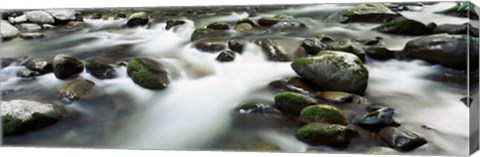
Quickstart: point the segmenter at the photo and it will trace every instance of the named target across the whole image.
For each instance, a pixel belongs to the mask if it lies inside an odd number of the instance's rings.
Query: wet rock
[[[117,71],[116,73],[114,63],[111,62],[106,59],[102,58],[94,58],[86,61],[86,65],[85,67],[88,73],[89,73],[96,78],[101,79],[108,79],[115,78],[117,75]]]
[[[360,4],[352,8],[340,11],[332,14],[327,17],[326,21],[331,21],[344,23],[355,22],[365,22],[380,23],[384,23],[392,20],[396,18],[402,16],[394,12],[384,5],[379,3],[370,3],[368,4]]]
[[[43,24],[42,27],[43,29],[47,29],[48,31],[48,29],[52,29],[56,27],[50,24]]]
[[[253,32],[253,28],[254,28],[252,24],[248,23],[239,23],[241,24],[236,24],[234,28],[235,30],[243,32]]]
[[[467,17],[474,20],[478,20],[479,18],[479,17],[475,10],[475,5],[472,3],[468,1],[464,2],[456,2],[458,3],[454,6],[448,9],[438,12],[436,13],[442,14],[460,17]]]
[[[6,101],[2,101],[0,109],[1,109],[2,124],[3,136],[9,136],[21,134],[29,132],[50,126],[56,123],[66,115],[66,110],[62,107],[51,104],[28,100],[15,99],[17,100]]]
[[[268,86],[271,88],[282,91],[287,91],[299,93],[304,94],[312,94],[318,92],[318,89],[316,89],[317,87],[312,83],[311,82],[301,78],[297,77],[291,77],[293,78],[289,78],[277,80],[270,82]]]
[[[66,79],[74,76],[82,72],[84,68],[83,65],[84,67],[83,63],[79,60],[70,56],[62,54],[58,54],[60,55],[56,55],[53,60],[53,71],[56,77],[60,79]]]
[[[221,51],[225,49],[226,49],[227,45],[225,41],[224,40],[208,39],[205,39],[197,41],[193,44],[193,47],[200,51],[205,52],[216,52]]]
[[[355,124],[361,127],[368,129],[375,130],[379,130],[384,127],[391,126],[398,126],[400,125],[394,121],[393,117],[394,113],[394,109],[392,108],[385,107],[369,113],[363,116],[356,121]]]
[[[144,12],[136,12],[138,13],[134,13],[129,16],[128,21],[126,25],[130,27],[142,26],[147,24],[149,23],[149,19],[148,15]]]
[[[366,154],[370,154],[387,155],[392,155],[401,153],[396,150],[388,147],[376,146],[378,147],[371,147],[367,149],[364,153]]]
[[[405,35],[424,35],[428,33],[429,31],[426,25],[420,22],[402,17],[389,22],[378,27],[371,29],[373,30],[384,33],[392,34]]]
[[[206,28],[208,29],[220,31],[229,30],[230,28],[230,26],[229,25],[225,23],[221,23],[215,22],[216,23],[212,23],[208,25],[207,26]]]
[[[388,49],[384,47],[378,46],[373,46],[375,47],[370,47],[366,49],[365,48],[365,53],[366,53],[368,57],[379,60],[387,60],[395,58],[395,52]]]
[[[41,75],[39,72],[30,70],[28,69],[21,69],[23,70],[19,70],[16,75],[19,77],[26,78],[30,78]]]
[[[28,69],[30,70],[39,72],[40,74],[44,74],[48,73],[53,72],[53,64],[52,59],[44,58],[33,58],[35,59],[30,59],[25,61],[22,65],[23,65]]]
[[[479,46],[478,43],[479,43],[478,39],[465,35],[458,35],[438,34],[433,35],[425,36],[409,41],[406,45],[404,50],[412,58],[424,60],[431,63],[438,64],[448,67],[461,70],[466,70],[468,61],[466,56],[469,55],[470,61],[470,70],[474,70],[478,69]]]
[[[285,115],[298,116],[300,115],[300,113],[305,107],[317,104],[316,100],[308,96],[296,93],[290,92],[283,92],[283,93],[276,94],[274,98],[275,102],[275,107],[279,110]]]
[[[284,54],[284,50],[283,48],[273,41],[269,39],[258,39],[260,40],[256,40],[254,43],[260,47],[263,53],[264,53],[268,60],[273,61],[279,61],[284,62],[289,61],[289,60],[288,56]]]
[[[223,52],[222,50],[216,58],[217,61],[222,62],[230,62],[234,60],[235,58],[235,52],[228,50],[223,50]]]
[[[452,24],[446,24],[440,25],[436,27],[432,30],[432,33],[437,34],[445,33],[450,34],[463,34],[467,35],[468,34],[471,36],[475,37],[479,37],[479,29],[468,25],[471,25],[467,23],[467,24],[460,25]]]
[[[416,134],[411,132],[405,131],[401,129],[393,127],[385,127],[379,131],[379,136],[383,142],[384,142],[390,147],[400,151],[409,151],[417,148],[427,143],[427,141],[422,137]]]
[[[13,24],[22,23],[27,22],[27,16],[25,15],[20,15],[22,16],[13,17],[9,17],[9,22]]]
[[[375,103],[376,104],[372,104],[366,107],[366,110],[369,112],[373,112],[383,108],[385,108],[385,106],[384,105]]]
[[[310,123],[322,123],[333,124],[348,125],[348,122],[345,117],[343,113],[337,108],[329,105],[325,105],[321,104],[319,105],[315,105],[306,107],[301,111],[300,116],[301,120],[305,123],[309,124]]]
[[[259,25],[262,26],[269,27],[278,23],[279,22],[277,18],[273,17],[269,17],[265,16],[257,20]]]
[[[66,25],[67,28],[72,29],[81,29],[86,27],[87,26],[85,22],[81,21],[69,21]]]
[[[184,25],[186,22],[182,20],[169,20],[166,22],[166,26],[165,29],[168,30],[169,30],[174,27]]]
[[[0,34],[2,39],[6,40],[14,38],[18,36],[20,32],[19,31],[16,27],[12,26],[8,21],[2,20],[0,22]]]
[[[376,37],[368,39],[364,39],[356,40],[359,42],[364,45],[371,46],[378,45],[382,43],[383,38],[379,36],[376,36]]]
[[[345,92],[331,91],[323,91],[325,92],[321,92],[319,96],[320,99],[333,103],[344,103],[352,101],[353,97],[354,96],[350,94]]]
[[[55,20],[60,21],[67,21],[76,20],[77,16],[76,18],[77,11],[76,11],[72,9],[51,9],[47,10],[44,10],[55,18]]]
[[[342,125],[335,124],[315,123],[311,123],[301,128],[296,132],[296,136],[299,140],[311,145],[326,145],[336,147],[347,147],[350,143],[351,139],[357,135],[356,131],[350,129]]]
[[[323,34],[318,34],[314,36],[314,38],[322,42],[323,43],[327,43],[335,41],[333,38],[327,35]]]
[[[278,115],[283,114],[279,110],[273,107],[274,103],[273,102],[257,100],[253,100],[255,101],[248,101],[239,105],[239,107],[234,110],[238,111],[239,113],[246,114],[259,114],[274,115]]]
[[[19,36],[23,39],[34,39],[43,38],[44,36],[44,34],[42,33],[23,33]]]
[[[39,25],[34,23],[24,23],[20,24],[20,26],[21,30],[29,32],[32,32],[41,30],[43,28]]]
[[[355,55],[363,61],[365,61],[365,53],[363,49],[359,46],[353,43],[351,40],[347,39],[336,40],[338,41],[329,42],[327,45],[326,50],[330,50],[347,52],[351,53]]]
[[[307,28],[305,24],[297,21],[279,21],[279,22],[271,26],[273,28],[283,30],[296,30],[303,29]]]
[[[238,53],[242,53],[244,49],[245,41],[241,40],[240,40],[232,39],[234,40],[229,40],[227,43],[229,49]]]
[[[189,40],[193,41],[198,40],[203,38],[209,34],[213,32],[213,30],[202,28],[198,28],[196,29],[192,32],[191,39]]]
[[[327,48],[325,47],[328,47],[319,40],[315,38],[308,38],[304,40],[301,45],[301,49],[302,49],[307,53],[311,55],[315,55],[317,54],[321,51]]]
[[[102,13],[95,13],[91,15],[90,18],[91,19],[100,19],[104,16],[103,15]]]
[[[29,11],[24,13],[26,16],[28,20],[28,21],[39,24],[43,24],[47,23],[50,24],[55,23],[55,20],[53,16],[48,13],[44,11]]]
[[[136,58],[130,59],[130,60],[127,66],[127,72],[128,74],[134,82],[142,87],[149,89],[165,89],[168,85],[170,82],[169,78],[168,73],[165,67],[154,59],[150,58],[142,57],[144,58]]]
[[[95,86],[95,83],[89,80],[85,79],[80,79],[73,81],[61,87],[58,91],[60,97],[62,101],[66,103],[70,103],[74,101],[79,99],[83,99],[87,97]]]
[[[315,83],[318,87],[324,91],[341,91],[358,94],[363,94],[367,88],[368,78],[368,71],[363,65],[360,59],[354,55],[348,53],[335,51],[322,51],[317,55],[313,57],[308,57],[296,59],[291,65],[291,66],[296,73],[303,78]]]

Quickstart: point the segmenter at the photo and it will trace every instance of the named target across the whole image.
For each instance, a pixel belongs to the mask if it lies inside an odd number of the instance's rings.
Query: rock
[[[321,89],[325,91],[340,91],[358,94],[363,94],[367,88],[368,80],[368,71],[363,65],[360,59],[354,55],[348,53],[335,51],[322,51],[317,55],[313,57],[298,58],[290,65],[296,73],[303,78],[308,80],[314,83]]]
[[[208,29],[222,31],[231,29],[230,28],[230,26],[229,25],[225,23],[221,23],[215,22],[216,23],[212,23],[208,25],[207,26],[206,28]]]
[[[19,77],[26,78],[30,78],[41,75],[39,72],[30,70],[28,69],[21,69],[23,70],[19,70],[17,73],[18,78]]]
[[[429,33],[429,31],[426,25],[420,22],[402,17],[394,20],[382,25],[372,29],[373,30],[380,32],[389,34],[408,35],[424,35],[428,33]]]
[[[50,24],[44,24],[43,23],[42,28],[47,29],[52,29],[56,27]]]
[[[369,4],[360,4],[352,8],[344,10],[334,13],[330,15],[326,18],[326,21],[331,22],[340,22],[342,23],[359,22],[384,23],[392,20],[396,18],[401,16],[391,10],[383,4],[379,3],[371,3]]]
[[[127,15],[124,13],[118,13],[117,16],[119,18],[127,18]]]
[[[414,133],[405,131],[398,128],[392,127],[385,127],[379,131],[379,136],[383,142],[384,142],[390,147],[400,151],[409,151],[417,148],[427,143],[427,141],[422,137]]]
[[[165,89],[168,85],[170,82],[169,78],[168,73],[165,67],[154,59],[150,58],[143,57],[143,58],[131,58],[127,66],[127,72],[128,74],[134,82],[142,87],[149,89]]]
[[[259,39],[254,42],[254,43],[260,47],[263,53],[264,53],[268,60],[273,61],[278,61],[285,62],[290,60],[287,55],[284,54],[284,49],[272,40],[268,39]]]
[[[309,124],[310,123],[322,123],[333,124],[348,125],[348,122],[345,117],[343,113],[337,108],[329,105],[325,105],[321,104],[319,105],[315,105],[306,107],[301,111],[300,116],[301,120],[305,123]]]
[[[29,32],[33,32],[41,30],[43,28],[39,25],[34,23],[24,23],[20,24],[20,26],[21,30]]]
[[[302,94],[312,94],[318,92],[318,90],[316,86],[312,83],[311,82],[301,78],[297,77],[291,77],[293,78],[289,78],[277,80],[270,82],[268,86],[271,88],[282,91],[287,91],[294,92]]]
[[[271,26],[271,28],[273,28],[281,30],[296,30],[303,29],[307,28],[306,25],[300,22],[296,21],[292,21],[288,20],[290,21],[280,21],[277,23]]]
[[[257,20],[259,25],[262,26],[269,27],[278,23],[279,22],[277,18],[273,17],[269,17],[265,16]]]
[[[241,54],[242,53],[244,49],[245,41],[238,40],[232,39],[234,40],[229,40],[227,43],[229,49],[236,52]]]
[[[44,36],[44,34],[42,33],[23,33],[19,36],[23,39],[34,39],[43,38]]]
[[[21,134],[36,130],[50,126],[56,123],[66,115],[66,110],[62,107],[51,104],[28,100],[15,99],[17,100],[5,101],[1,101],[1,110],[3,134],[5,136],[9,136]]]
[[[468,97],[463,97],[465,98],[461,98],[460,101],[464,103],[466,106],[470,107],[473,100],[474,99],[472,99]]]
[[[363,61],[365,61],[365,53],[362,48],[355,44],[349,39],[343,39],[339,40],[327,43],[326,50],[340,51],[344,52],[348,52],[355,55]]]
[[[66,103],[70,103],[76,100],[86,98],[89,93],[91,92],[95,85],[95,83],[89,80],[85,79],[78,79],[76,80],[71,82],[63,86],[58,90],[61,100],[65,102]]]
[[[55,18],[55,20],[62,21],[67,21],[76,20],[77,16],[76,18],[77,11],[76,11],[72,9],[51,9],[47,10],[44,10]]]
[[[230,62],[234,60],[235,58],[235,52],[228,50],[223,50],[223,52],[222,50],[216,58],[217,61],[222,62]]]
[[[475,10],[475,5],[472,3],[468,1],[464,1],[466,2],[457,2],[456,6],[454,6],[448,9],[438,12],[436,13],[442,14],[460,17],[467,17],[474,20],[478,20],[479,18],[479,17]]]
[[[69,21],[66,25],[67,28],[72,29],[82,29],[86,27],[87,26],[85,22],[81,21]]]
[[[379,45],[381,43],[382,43],[383,38],[379,36],[376,36],[376,37],[368,39],[364,39],[356,40],[359,42],[364,45],[370,46]]]
[[[479,52],[479,43],[478,39],[465,35],[458,35],[438,34],[434,34],[436,35],[423,36],[410,41],[406,45],[404,50],[412,58],[424,60],[431,63],[436,64],[440,64],[444,66],[456,69],[463,70],[467,70],[467,66],[468,61],[466,56],[469,55],[470,59],[470,70],[474,70],[478,69],[479,61],[478,62]]]
[[[308,38],[304,40],[301,45],[301,49],[302,49],[307,53],[311,55],[315,55],[319,53],[321,51],[327,48],[327,45],[324,44],[319,40],[315,38]]]
[[[395,57],[395,52],[388,49],[384,47],[378,46],[374,46],[366,49],[365,52],[366,53],[368,57],[379,60],[385,60],[394,59]]]
[[[89,73],[96,78],[101,79],[108,79],[115,78],[117,75],[117,71],[116,73],[114,63],[110,62],[106,59],[102,58],[94,58],[86,61],[86,65],[85,67],[88,73]]]
[[[473,37],[479,37],[479,29],[475,27],[469,26],[470,24],[466,23],[468,24],[459,25],[453,24],[444,24],[433,28],[432,33],[435,34],[447,33],[448,34],[461,34],[468,35],[468,34]]]
[[[44,11],[29,11],[24,13],[26,16],[28,20],[28,21],[39,24],[50,24],[55,23],[55,20],[53,16],[48,13]]]
[[[375,147],[371,147],[367,149],[364,153],[367,154],[386,155],[392,155],[401,153],[396,150],[388,147],[377,146]]]
[[[296,93],[290,92],[285,92],[277,94],[276,94],[274,98],[275,103],[275,107],[279,110],[285,115],[298,116],[300,115],[300,113],[305,107],[317,104],[316,100],[308,96]]]
[[[354,96],[348,93],[335,91],[324,91],[326,92],[321,92],[319,96],[322,100],[325,100],[332,103],[344,103],[352,101],[353,97]]]
[[[394,110],[393,108],[384,107],[382,108],[377,110],[369,113],[356,120],[355,124],[363,128],[369,129],[372,130],[379,130],[384,127],[390,126],[394,126],[396,127],[400,125],[393,120]]]
[[[225,41],[224,40],[208,39],[205,39],[197,41],[193,44],[193,47],[200,51],[205,52],[216,52],[221,51],[225,49],[226,49],[227,45]]]
[[[54,57],[53,62],[53,71],[56,77],[60,79],[66,79],[74,76],[80,73],[84,70],[84,66],[82,62],[79,60],[70,56],[62,54],[59,54]]]
[[[14,38],[18,36],[20,32],[19,31],[16,27],[12,26],[8,21],[2,20],[0,22],[0,34],[2,39],[6,40]]]
[[[149,23],[149,19],[148,15],[144,12],[136,12],[138,13],[134,13],[129,16],[128,21],[126,25],[130,27],[142,26],[147,24]]]
[[[10,23],[14,24],[27,22],[27,16],[25,15],[20,15],[22,16],[13,17],[9,17],[9,19]]]
[[[27,69],[38,72],[41,74],[45,74],[48,73],[53,72],[53,64],[52,59],[44,58],[33,58],[35,59],[30,59],[25,61],[22,65],[24,65]]]
[[[192,33],[191,38],[190,40],[193,41],[201,39],[207,36],[211,33],[215,31],[212,30],[203,28],[199,28],[195,29]]]
[[[169,20],[166,22],[166,26],[165,28],[166,30],[170,30],[172,28],[177,26],[184,25],[186,22],[182,20]]]
[[[318,34],[314,36],[314,38],[322,42],[323,43],[327,43],[335,41],[333,38],[327,35],[323,34]]]
[[[336,147],[347,147],[352,139],[357,135],[356,131],[350,129],[342,125],[335,124],[315,123],[311,123],[301,128],[296,132],[296,136],[299,140],[311,145],[317,146],[318,145],[326,145]]]
[[[236,25],[235,25],[234,29],[238,31],[245,32],[253,32],[254,29],[252,28],[254,28],[252,24],[248,23],[241,23]]]
[[[265,101],[256,100],[252,101],[248,101],[243,103],[239,105],[239,107],[234,110],[237,111],[242,114],[257,114],[274,115],[278,115],[283,114],[279,110],[273,107],[273,102]]]
[[[91,19],[98,19],[96,20],[101,19],[102,19],[103,15],[102,13],[95,13],[91,15],[90,18]]]

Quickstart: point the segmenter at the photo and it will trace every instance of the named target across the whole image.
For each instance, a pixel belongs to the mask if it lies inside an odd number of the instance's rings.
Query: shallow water
[[[294,131],[300,127],[294,120],[283,117],[243,117],[233,113],[234,108],[241,102],[254,99],[273,100],[274,92],[267,89],[268,83],[274,80],[296,75],[288,62],[269,62],[259,48],[252,43],[248,43],[242,55],[238,54],[233,62],[221,63],[214,60],[217,54],[203,53],[191,47],[190,36],[194,29],[215,22],[234,22],[245,17],[256,18],[265,15],[287,14],[299,19],[303,18],[308,28],[299,32],[266,34],[251,36],[245,38],[279,37],[283,36],[295,40],[321,33],[337,38],[365,39],[382,35],[387,48],[401,50],[406,42],[417,37],[384,34],[368,30],[380,24],[354,23],[348,24],[326,23],[321,20],[335,11],[351,7],[352,5],[323,4],[310,6],[299,6],[282,9],[265,10],[254,14],[243,11],[188,19],[186,24],[177,29],[165,30],[165,22],[159,19],[149,27],[141,27],[129,29],[118,27],[127,21],[121,20],[86,20],[89,29],[72,32],[46,31],[46,38],[31,41],[16,39],[1,43],[2,58],[21,57],[52,57],[60,53],[68,54],[83,60],[98,55],[122,61],[133,56],[153,56],[166,65],[174,75],[171,83],[167,89],[160,91],[147,90],[137,85],[127,76],[125,67],[116,68],[121,75],[115,79],[99,80],[84,71],[80,76],[95,82],[98,95],[92,99],[76,101],[65,105],[72,114],[54,126],[24,135],[4,138],[4,143],[8,145],[20,145],[70,147],[93,147],[110,148],[216,150],[233,149],[228,145],[234,142],[250,144],[258,141],[275,145],[288,152],[304,152],[310,149],[337,153],[350,152],[361,152],[371,146],[383,145],[380,142],[363,138],[355,139],[345,150],[337,150],[326,146],[310,147],[294,138]],[[369,71],[369,83],[366,96],[372,103],[380,103],[396,109],[395,119],[405,128],[424,136],[429,143],[409,153],[414,154],[436,154],[459,155],[468,153],[469,108],[459,100],[467,95],[466,86],[453,85],[429,80],[427,76],[442,71],[442,67],[417,60],[409,61],[390,60],[386,61],[378,61],[367,58],[366,66]],[[55,89],[68,82],[56,79],[53,74],[47,74],[31,80],[22,79],[15,76],[16,71],[24,68],[14,64],[0,70],[2,91],[14,90],[13,94],[3,95],[3,101],[21,98],[38,100],[45,99],[58,104],[63,104],[57,97]],[[431,14],[455,3],[446,2],[433,5],[426,5],[420,12],[400,12],[404,16],[416,19],[425,23],[430,22],[460,24],[468,21],[468,19]]]

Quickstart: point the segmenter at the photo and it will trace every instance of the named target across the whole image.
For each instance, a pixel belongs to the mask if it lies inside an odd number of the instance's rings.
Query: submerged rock
[[[204,40],[199,40],[194,43],[193,42],[193,47],[200,51],[205,52],[218,52],[223,50],[227,48],[227,44],[224,40],[210,39],[202,39]]]
[[[292,69],[300,76],[314,83],[321,89],[325,91],[341,91],[358,94],[363,94],[367,88],[368,80],[368,71],[363,65],[362,61],[354,55],[348,53],[335,51],[322,51],[317,55],[313,57],[308,57],[296,59],[291,65]]]
[[[336,124],[316,123],[311,123],[301,128],[296,132],[296,136],[299,140],[311,145],[326,145],[336,147],[347,147],[350,143],[351,139],[357,136],[356,131],[350,129],[345,126]]]
[[[33,32],[41,30],[43,28],[39,25],[34,23],[24,23],[20,24],[20,26],[21,30],[29,32]]]
[[[366,154],[370,154],[387,155],[392,155],[401,153],[396,150],[388,147],[376,146],[378,147],[372,147],[367,149],[364,153]]]
[[[63,86],[58,90],[61,100],[65,102],[66,103],[70,103],[74,101],[79,99],[83,99],[90,94],[95,85],[95,83],[89,80],[85,79],[80,79],[73,81]]]
[[[249,114],[253,113],[258,114],[277,115],[281,114],[281,111],[272,106],[275,104],[273,102],[265,101],[249,101],[239,105],[239,107],[234,110],[238,111],[240,113],[245,114]]]
[[[394,148],[400,151],[410,151],[419,147],[427,143],[427,141],[422,137],[414,133],[405,131],[398,128],[392,127],[385,127],[379,131],[379,135],[382,141],[386,143],[389,147]]]
[[[319,96],[320,99],[325,100],[332,103],[345,103],[351,101],[352,101],[353,97],[354,96],[350,94],[345,92],[333,91],[323,91],[325,92],[321,92]]]
[[[131,58],[127,66],[127,72],[128,74],[135,83],[145,88],[150,89],[165,89],[168,85],[170,82],[169,78],[168,73],[165,67],[154,59],[150,58],[143,57],[143,58]]]
[[[196,41],[197,40],[202,39],[208,36],[209,34],[214,33],[214,31],[209,29],[202,28],[199,28],[195,29],[192,33],[190,40],[192,41]]]
[[[402,17],[394,20],[375,28],[372,29],[383,33],[393,34],[406,35],[423,35],[429,33],[429,31],[426,25],[420,22]]]
[[[8,21],[2,20],[0,22],[0,34],[2,39],[6,40],[14,38],[18,36],[20,32],[17,28],[11,25]]]
[[[84,71],[84,67],[83,63],[79,60],[70,56],[62,54],[61,54],[54,56],[53,63],[53,71],[56,77],[60,79],[66,79],[74,76]]]
[[[89,73],[93,76],[99,79],[108,79],[115,78],[117,75],[117,71],[116,73],[114,63],[111,62],[106,59],[102,58],[94,58],[86,61],[86,65],[85,67],[88,73]]]
[[[138,13],[134,13],[129,16],[128,20],[126,25],[130,27],[142,26],[148,24],[149,22],[149,18],[146,12],[136,12]]]
[[[283,114],[288,115],[295,116],[299,116],[301,111],[306,107],[309,106],[317,104],[316,100],[308,96],[296,93],[290,92],[283,92],[283,93],[276,94],[274,98],[275,102],[275,107],[280,110]]]
[[[55,20],[53,16],[48,13],[44,11],[29,11],[24,13],[27,17],[28,21],[39,24],[50,24],[55,23]]]
[[[365,53],[366,53],[368,57],[375,59],[381,60],[385,60],[394,59],[395,57],[395,52],[388,49],[384,47],[376,46],[372,46],[374,47],[370,47],[366,49],[365,48]]]
[[[229,30],[230,28],[230,26],[229,25],[225,23],[221,23],[215,22],[216,23],[212,23],[206,26],[207,29],[215,30],[220,31]]]
[[[316,89],[317,87],[312,83],[311,82],[301,78],[295,77],[291,77],[293,78],[289,78],[277,80],[270,82],[268,86],[271,88],[282,91],[287,91],[299,93],[304,94],[312,94],[318,92],[318,89]]]
[[[182,20],[169,20],[166,22],[166,26],[165,29],[168,30],[169,30],[174,27],[184,25],[186,22]]]
[[[457,35],[439,34],[435,34],[414,39],[408,42],[405,47],[404,51],[407,52],[410,57],[418,59],[424,60],[431,63],[438,64],[448,67],[461,70],[467,70],[467,63],[470,62],[470,70],[474,70],[478,69],[479,43],[478,39],[465,35]],[[470,55],[469,56],[470,60],[468,61],[466,56]]]
[[[310,123],[321,123],[336,124],[345,125],[349,124],[342,112],[337,108],[329,105],[325,105],[321,104],[319,105],[315,105],[306,107],[301,111],[300,116],[301,120],[305,123],[309,124]]]
[[[260,40],[256,40],[255,43],[257,45],[261,48],[262,52],[264,53],[268,60],[275,61],[280,61],[284,62],[289,61],[289,59],[287,55],[285,55],[283,48],[273,41],[269,39],[258,39]]]
[[[43,38],[44,36],[44,34],[42,33],[23,33],[19,36],[23,39],[28,39],[26,40],[30,39],[34,39]]]
[[[437,26],[432,30],[432,33],[437,34],[445,33],[450,34],[463,34],[468,35],[475,37],[479,37],[479,29],[475,27],[473,27],[468,23],[460,25],[454,24],[445,24]]]
[[[369,113],[363,116],[356,121],[355,124],[359,126],[367,129],[378,130],[384,127],[391,126],[398,126],[400,125],[393,120],[394,110],[393,108],[384,107]]]
[[[315,38],[308,38],[304,40],[301,45],[301,49],[302,49],[307,53],[311,55],[315,55],[319,53],[321,51],[326,49],[327,47],[328,46],[324,44],[319,40]]]
[[[223,50],[223,52],[222,50],[216,58],[217,61],[222,62],[230,62],[234,60],[235,58],[235,52],[228,50]]]
[[[5,136],[10,136],[25,133],[47,127],[56,123],[66,115],[66,110],[62,107],[51,104],[28,100],[15,99],[17,100],[6,101],[2,101],[0,109],[1,109],[2,127],[4,137]]]
[[[438,12],[437,13],[454,16],[461,17],[467,17],[474,20],[478,20],[479,18],[479,17],[475,10],[475,5],[472,3],[468,1],[464,2],[456,2],[458,3],[454,6],[448,9]]]
[[[328,16],[326,20],[328,21],[332,21],[344,23],[355,22],[365,22],[382,23],[390,21],[396,18],[401,16],[401,15],[394,12],[384,5],[380,3],[372,3],[368,4],[360,4],[354,7],[331,14],[333,15]]]
[[[40,74],[44,74],[48,73],[53,72],[53,64],[52,59],[46,58],[33,58],[35,59],[30,59],[26,61],[23,63],[21,64],[23,65],[28,69],[39,72]]]

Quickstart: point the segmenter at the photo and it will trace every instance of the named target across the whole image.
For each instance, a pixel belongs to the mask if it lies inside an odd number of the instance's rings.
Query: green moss
[[[202,28],[198,28],[194,30],[191,36],[191,41],[195,41],[196,40],[202,35],[207,33],[208,31],[208,29]]]
[[[473,4],[468,1],[464,1],[466,2],[457,2],[456,6],[453,7],[445,10],[441,12],[446,14],[450,13],[455,12],[470,11],[471,13],[475,13],[475,9],[473,8],[475,8],[474,4]]]
[[[347,9],[343,15],[347,17],[350,17],[355,15],[355,12],[352,10],[348,9],[348,11]]]
[[[2,125],[3,135],[9,135],[14,134],[20,130],[23,122],[22,120],[14,117],[7,114],[7,115],[2,116]]]
[[[331,124],[319,123],[312,123],[300,128],[297,132],[297,136],[298,136],[305,139],[319,139],[327,137],[334,137],[339,135],[344,129],[344,127],[340,125]]]
[[[313,106],[309,106],[303,109],[300,114],[300,118],[306,123],[311,123],[318,122],[323,123],[336,124],[347,125],[348,123],[343,114],[340,110],[332,106],[326,105],[317,105]]]
[[[129,61],[129,62],[127,66],[127,72],[134,82],[145,88],[152,89],[162,89],[166,88],[166,83],[169,83],[165,80],[161,80],[163,79],[156,75],[161,72],[157,70],[152,66],[161,66],[157,64],[156,65],[155,61],[144,58],[142,61],[138,58],[134,58]]]
[[[315,101],[315,100],[309,97],[305,96],[301,94],[290,92],[283,92],[283,93],[276,94],[274,98],[275,102],[283,101],[286,102],[293,104],[305,104],[314,103]]]

